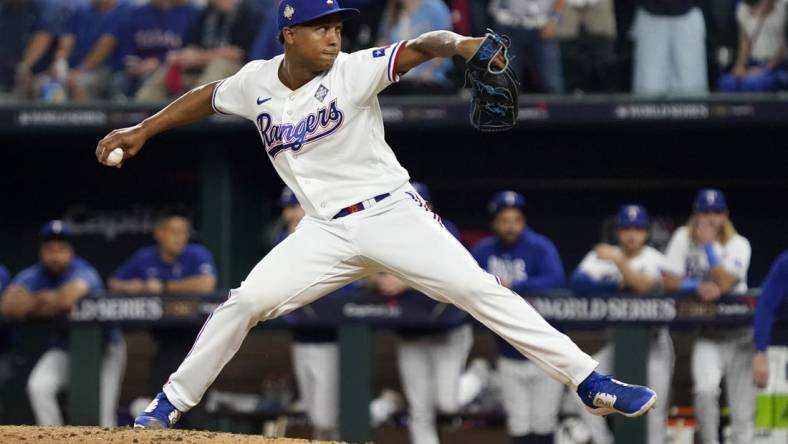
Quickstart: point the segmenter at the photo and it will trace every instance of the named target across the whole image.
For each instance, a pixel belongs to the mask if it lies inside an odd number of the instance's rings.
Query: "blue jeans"
[[[698,7],[681,16],[665,16],[653,15],[642,9],[637,10],[634,28],[635,40],[634,69],[634,94],[650,96],[668,95],[677,96],[696,96],[708,94],[707,66],[705,42],[705,22],[702,14]]]
[[[521,83],[528,83],[527,80],[535,76],[535,82],[540,92],[555,94],[564,94],[564,84],[560,48],[557,39],[546,40],[541,37],[541,29],[529,29],[498,26],[496,30],[502,34],[510,37],[512,41],[509,54],[512,67],[521,79]]]
[[[750,67],[762,65],[764,69],[760,74],[754,75],[749,75],[742,78],[738,78],[731,73],[725,74],[719,79],[718,86],[719,90],[723,92],[759,92],[772,91],[785,87],[788,74],[783,66],[770,70],[766,69],[765,64],[751,63]]]

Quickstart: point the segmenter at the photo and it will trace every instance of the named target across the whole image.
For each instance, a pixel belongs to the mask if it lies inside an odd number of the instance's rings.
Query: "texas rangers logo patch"
[[[385,52],[386,48],[385,47],[383,48],[378,48],[373,50],[372,53],[373,58],[377,58],[385,56]]]
[[[286,5],[283,11],[283,15],[286,19],[291,20],[295,12],[295,9],[290,5]]]
[[[323,101],[328,93],[329,92],[327,88],[321,84],[317,90],[314,96],[318,101],[323,102]]]

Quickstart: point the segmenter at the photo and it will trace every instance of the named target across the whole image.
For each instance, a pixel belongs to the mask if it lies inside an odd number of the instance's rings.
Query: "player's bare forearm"
[[[0,313],[7,318],[20,319],[27,316],[35,306],[35,301],[30,292],[23,288],[18,286],[12,285],[6,290],[0,303]]]
[[[195,276],[177,280],[167,281],[165,285],[165,292],[180,293],[207,293],[215,290],[216,284],[216,279],[214,276],[205,275],[201,276]]]
[[[148,139],[164,131],[201,120],[213,114],[212,101],[212,95],[218,82],[213,82],[195,88],[184,94],[157,113],[134,126],[112,131],[98,143],[95,154],[100,163],[111,166],[107,160],[111,152],[116,148],[121,148],[124,152],[122,161],[124,162],[138,153]]]
[[[184,94],[157,113],[143,121],[140,125],[148,138],[153,136],[166,130],[202,120],[214,113],[211,101],[214,90],[219,81],[200,86],[193,89]]]
[[[482,38],[465,37],[450,31],[432,31],[423,34],[415,39],[408,42],[400,51],[396,69],[398,73],[406,72],[422,63],[435,58],[447,58],[459,55],[467,60],[474,54],[483,40]]]
[[[711,279],[714,283],[716,283],[722,293],[726,293],[732,289],[734,285],[738,282],[738,278],[734,275],[726,270],[721,266],[718,265],[712,269],[710,273]]]

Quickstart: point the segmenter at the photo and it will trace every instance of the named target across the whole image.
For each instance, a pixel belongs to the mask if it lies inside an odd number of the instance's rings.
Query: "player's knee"
[[[697,398],[716,399],[720,397],[721,391],[720,386],[714,386],[700,383],[696,383],[693,389],[694,396]]]
[[[28,378],[26,390],[29,398],[34,399],[51,398],[56,396],[57,389],[51,378],[41,377],[39,373],[34,373]]]
[[[251,319],[265,319],[275,307],[270,298],[265,297],[264,290],[257,291],[247,286],[242,285],[238,288],[232,289],[227,304],[231,304],[235,306],[237,311],[241,314],[247,316]]]

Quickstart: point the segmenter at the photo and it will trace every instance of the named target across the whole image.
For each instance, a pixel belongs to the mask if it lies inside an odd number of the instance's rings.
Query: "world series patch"
[[[322,102],[328,93],[329,92],[327,88],[321,84],[317,90],[314,97],[319,101]]]

